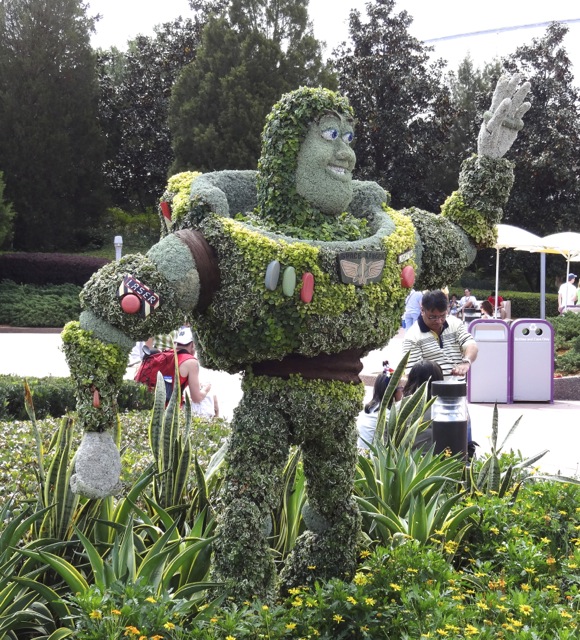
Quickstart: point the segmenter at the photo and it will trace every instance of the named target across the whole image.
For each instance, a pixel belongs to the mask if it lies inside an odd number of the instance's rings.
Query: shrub
[[[0,325],[23,327],[45,327],[60,328],[73,319],[78,319],[80,312],[80,305],[79,294],[82,287],[72,284],[65,284],[49,286],[44,286],[25,284],[18,284],[9,280],[2,280],[0,284]]]
[[[33,394],[36,414],[39,419],[49,416],[57,417],[75,409],[74,385],[70,378],[58,377],[46,377],[42,378],[26,378]],[[0,375],[0,420],[27,420],[28,416],[24,402],[24,391],[23,378],[18,376]],[[153,395],[149,393],[143,385],[127,379],[122,385],[118,398],[119,411],[150,409],[153,405]]]
[[[144,213],[128,212],[116,206],[108,209],[100,231],[103,237],[103,244],[112,244],[115,236],[120,235],[123,239],[123,253],[144,251],[160,240],[160,221],[155,208],[150,208]]]
[[[539,293],[527,292],[506,291],[500,289],[499,294],[506,300],[511,301],[511,315],[513,319],[524,318],[540,318],[541,295]],[[558,314],[557,294],[546,293],[545,297],[546,309],[546,317],[550,316],[554,316]],[[486,300],[489,296],[492,289],[478,289],[470,287],[472,294],[479,300]],[[449,294],[456,293],[459,299],[463,294],[464,287],[459,284],[454,284],[450,289]]]
[[[11,240],[13,225],[12,221],[15,215],[15,211],[10,203],[5,202],[4,197],[5,184],[4,179],[3,172],[0,171],[0,248]]]
[[[34,284],[38,285],[53,284],[74,284],[82,287],[93,274],[110,261],[108,259],[74,254],[48,253],[7,253],[0,256],[0,272],[3,278],[22,284]]]
[[[556,371],[566,374],[577,374],[580,370],[580,314],[569,312],[549,319],[555,330],[555,343]]]

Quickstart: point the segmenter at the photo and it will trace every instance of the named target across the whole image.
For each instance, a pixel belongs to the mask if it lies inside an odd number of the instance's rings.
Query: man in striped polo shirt
[[[427,360],[437,362],[441,367],[446,380],[451,376],[465,377],[471,365],[477,357],[478,347],[473,337],[467,330],[464,323],[455,317],[447,314],[448,306],[448,297],[440,290],[434,290],[423,295],[421,306],[421,313],[417,322],[412,325],[405,335],[402,348],[403,354],[410,352],[406,370],[407,374],[418,361]]]

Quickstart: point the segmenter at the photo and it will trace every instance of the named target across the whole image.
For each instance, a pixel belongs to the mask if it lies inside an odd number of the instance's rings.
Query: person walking
[[[578,276],[573,273],[569,273],[568,276],[567,282],[561,285],[558,292],[558,308],[560,313],[564,313],[568,307],[577,305],[578,291],[575,285],[575,281]]]
[[[405,310],[402,318],[403,322],[403,328],[407,331],[417,320],[421,312],[421,302],[423,295],[421,291],[417,291],[413,288],[412,288],[406,298],[405,303]]]
[[[199,377],[199,364],[195,354],[195,350],[192,331],[188,326],[183,326],[179,330],[175,339],[175,347],[177,352],[179,377],[180,386],[182,393],[188,388],[192,403],[201,403],[210,391],[211,387],[210,382],[200,386]]]

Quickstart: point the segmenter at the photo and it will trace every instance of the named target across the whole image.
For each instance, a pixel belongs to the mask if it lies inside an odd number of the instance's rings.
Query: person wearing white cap
[[[578,296],[578,290],[574,283],[578,276],[573,273],[569,273],[567,282],[563,283],[560,287],[558,293],[558,308],[560,313],[565,312],[567,308],[576,304]]]
[[[183,392],[188,387],[192,403],[200,403],[205,399],[211,388],[210,382],[200,386],[199,377],[199,364],[194,354],[195,352],[192,330],[187,326],[183,326],[179,330],[175,339],[175,343],[178,359],[178,364],[180,380],[180,387]]]

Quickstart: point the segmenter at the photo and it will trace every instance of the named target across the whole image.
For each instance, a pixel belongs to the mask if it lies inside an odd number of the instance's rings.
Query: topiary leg
[[[224,583],[230,594],[237,600],[250,599],[255,596],[266,599],[273,599],[276,587],[276,570],[267,538],[271,528],[270,513],[278,504],[282,484],[282,475],[289,451],[289,439],[288,424],[268,394],[258,390],[246,390],[244,397],[234,413],[232,424],[232,435],[226,461],[227,467],[223,502],[225,506],[218,524],[218,538],[214,544],[215,560],[213,578]]]
[[[302,585],[312,584],[315,579],[328,579],[334,576],[349,580],[355,572],[361,518],[352,496],[357,455],[355,417],[361,404],[346,400],[351,395],[352,385],[344,385],[345,393],[341,401],[320,412],[324,405],[319,405],[319,414],[318,428],[308,433],[302,445],[303,461],[308,493],[308,502],[303,511],[305,523],[309,530],[300,537],[288,559],[281,576],[283,590]]]

